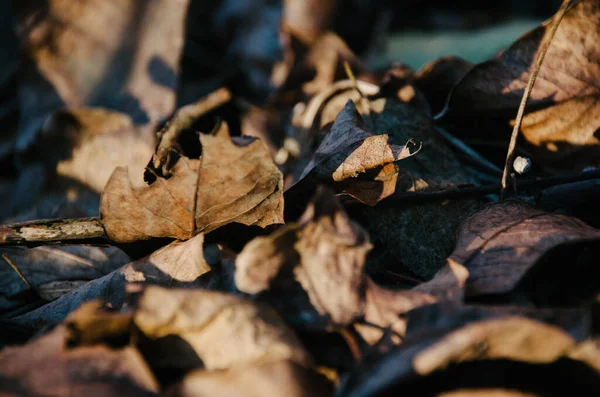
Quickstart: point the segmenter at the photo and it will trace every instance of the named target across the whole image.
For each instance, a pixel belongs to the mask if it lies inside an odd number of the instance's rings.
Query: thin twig
[[[546,32],[542,40],[531,75],[530,76],[520,104],[511,137],[508,150],[502,177],[500,196],[503,199],[508,185],[509,179],[516,154],[515,150],[527,102],[530,96],[545,56],[557,29],[562,19],[568,10],[571,0],[563,0],[560,8],[554,17],[551,23],[550,30]]]
[[[39,220],[0,226],[0,246],[5,245],[18,245],[30,243],[42,243],[47,244],[63,242],[70,242],[84,240],[102,240],[107,239],[102,222],[97,218],[84,218],[82,219],[67,219]]]
[[[7,254],[3,253],[2,257],[22,280],[27,286],[28,288],[34,290],[33,286],[12,260],[9,258]]]

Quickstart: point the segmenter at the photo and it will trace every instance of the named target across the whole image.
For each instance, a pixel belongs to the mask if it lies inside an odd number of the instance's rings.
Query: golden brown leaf
[[[232,139],[225,124],[215,136],[201,134],[202,155],[199,161],[181,157],[176,164],[169,179],[158,178],[152,185],[142,188],[132,188],[125,169],[117,168],[105,188],[101,200],[101,215],[107,234],[113,241],[128,242],[157,237],[189,238],[197,233],[207,233],[229,223],[237,223],[264,227],[272,224],[283,223],[283,182],[281,173],[273,162],[262,142],[249,138]]]

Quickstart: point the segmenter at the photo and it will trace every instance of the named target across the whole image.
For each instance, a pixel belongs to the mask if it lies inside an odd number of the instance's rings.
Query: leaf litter
[[[397,63],[379,71],[366,61],[381,32],[372,34],[369,52],[362,51],[343,24],[364,30],[338,2],[252,1],[205,4],[183,1],[112,5],[86,0],[73,7],[60,0],[15,6],[16,34],[24,60],[17,83],[19,118],[9,160],[0,159],[12,176],[0,182],[9,192],[2,214],[0,275],[0,392],[9,395],[324,396],[449,395],[549,395],[596,394],[600,391],[598,333],[598,268],[600,221],[594,202],[598,199],[594,78],[599,4],[594,0],[573,1],[558,27],[529,98],[516,149],[531,160],[530,175],[510,176],[501,201],[493,189],[506,155],[510,128],[551,21],[540,25],[495,58],[476,66],[453,56],[436,60],[417,71]]]

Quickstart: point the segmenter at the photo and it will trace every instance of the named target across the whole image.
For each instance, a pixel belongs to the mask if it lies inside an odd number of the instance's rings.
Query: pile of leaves
[[[383,396],[400,394],[442,396],[550,396],[600,393],[600,267],[600,212],[595,204],[600,196],[600,65],[600,0],[575,0],[559,24],[526,107],[517,148],[523,167],[515,167],[505,200],[499,200],[501,174],[515,118],[542,41],[552,27],[552,19],[522,37],[495,58],[476,66],[453,56],[436,60],[416,72],[399,63],[373,71],[332,28],[344,23],[367,29],[336,1],[172,1],[37,0],[13,5],[14,30],[0,71],[0,164],[8,175],[1,180],[0,237],[0,394],[11,396],[109,395],[114,396]]]

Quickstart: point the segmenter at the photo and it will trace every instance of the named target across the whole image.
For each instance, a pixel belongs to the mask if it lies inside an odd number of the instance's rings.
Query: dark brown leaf
[[[274,163],[262,142],[251,138],[231,138],[225,124],[216,135],[201,134],[202,155],[199,161],[181,157],[176,164],[169,179],[160,178],[147,188],[131,188],[126,169],[117,168],[105,188],[101,200],[101,215],[108,236],[114,241],[129,242],[156,237],[168,237],[187,239],[197,233],[207,233],[229,223],[237,223],[264,227],[272,224],[283,223],[283,185],[282,174]]]
[[[598,245],[600,232],[577,219],[562,215],[545,212],[527,204],[514,201],[508,201],[489,205],[467,219],[458,230],[456,249],[448,259],[465,267],[469,274],[464,287],[466,298],[480,295],[503,294],[509,293],[518,286],[520,282],[534,276],[538,281],[536,286],[530,285],[531,289],[522,292],[537,300],[541,295],[573,292],[580,288],[578,295],[593,292],[595,288],[589,287],[590,283],[594,285],[594,269],[584,264],[596,261],[594,256],[585,255],[586,251]],[[581,263],[561,256],[558,250],[562,247],[567,249],[571,246],[576,247]],[[449,269],[443,269],[439,273],[448,273]],[[559,260],[553,264],[552,258]],[[562,305],[569,301],[563,300]]]
[[[275,295],[281,294],[283,299],[275,299],[274,304],[288,305],[292,308],[288,310],[283,309],[286,316],[295,317],[306,311],[309,319],[315,310],[321,316],[335,324],[346,325],[362,314],[364,302],[364,289],[365,277],[363,273],[363,267],[367,253],[371,248],[367,234],[354,222],[350,220],[337,200],[328,189],[319,189],[316,195],[297,224],[289,224],[269,237],[258,237],[247,244],[237,258],[235,278],[237,287],[242,291],[255,294],[270,289]],[[302,291],[292,286],[298,281],[309,298],[310,303],[302,301]]]
[[[600,91],[596,82],[600,79],[599,52],[600,31],[596,28],[600,22],[600,4],[595,0],[580,0],[563,18],[548,50],[531,94],[521,130],[530,150],[535,154],[538,161],[564,169],[580,169],[587,165],[598,164],[600,141],[597,133],[600,108],[599,103]],[[473,68],[458,84],[453,91],[443,115],[444,119],[462,120],[490,118],[511,121],[515,116],[532,69],[536,52],[542,37],[551,25],[547,22],[521,38],[497,58],[483,63]]]

